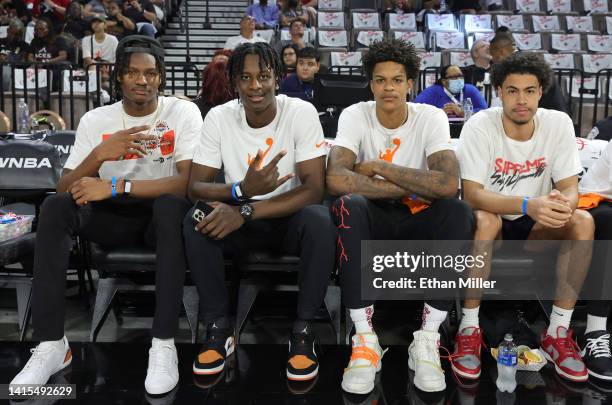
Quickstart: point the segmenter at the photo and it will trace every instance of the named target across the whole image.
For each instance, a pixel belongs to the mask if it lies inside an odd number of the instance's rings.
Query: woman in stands
[[[193,101],[199,107],[203,120],[211,108],[226,103],[234,98],[234,93],[231,87],[227,71],[228,59],[232,52],[231,50],[217,50],[211,62],[204,70],[202,76],[202,87],[199,94]]]
[[[465,83],[462,71],[457,65],[449,65],[442,68],[440,72],[440,79],[433,85],[422,91],[415,99],[416,103],[428,104],[443,109],[449,117],[464,117],[463,105],[463,101],[469,98],[471,99],[474,113],[484,109],[488,108],[486,101],[477,88],[472,85]]]
[[[281,52],[283,72],[282,75],[283,79],[287,77],[290,74],[295,73],[296,69],[297,61],[297,54],[299,50],[296,44],[288,44],[282,48]]]
[[[302,6],[298,0],[282,0],[280,4],[281,4],[281,10],[279,16],[279,23],[282,28],[286,28],[290,26],[291,21],[299,17],[306,21],[306,25],[309,27],[311,26],[313,21],[313,17],[316,13],[314,11]]]
[[[31,62],[36,62],[56,63],[68,60],[68,46],[64,38],[57,36],[52,23],[47,18],[41,18],[36,22],[35,29],[35,37],[30,44],[30,49],[28,53],[28,60]]]

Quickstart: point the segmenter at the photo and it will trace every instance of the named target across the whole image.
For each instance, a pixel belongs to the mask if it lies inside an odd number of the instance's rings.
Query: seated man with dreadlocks
[[[72,356],[64,330],[66,272],[74,234],[105,246],[127,246],[144,243],[156,247],[156,306],[145,388],[151,394],[161,394],[172,390],[178,382],[177,354],[173,339],[177,329],[186,266],[182,239],[182,219],[191,206],[185,197],[193,152],[203,122],[198,109],[193,103],[176,98],[161,96],[165,82],[164,51],[158,41],[144,36],[129,36],[120,41],[116,51],[116,67],[113,78],[120,101],[88,112],[82,118],[78,127],[74,147],[57,186],[57,194],[47,197],[42,206],[38,225],[34,261],[34,276],[32,296],[33,338],[42,342],[32,351],[30,360],[10,384],[45,384],[52,375],[71,364]]]
[[[191,198],[209,201],[214,210],[195,226],[189,212],[183,226],[187,259],[200,295],[200,318],[207,326],[206,341],[194,363],[194,373],[203,375],[220,373],[224,368],[226,358],[234,352],[234,333],[230,318],[228,293],[225,287],[223,246],[242,255],[254,248],[263,248],[300,255],[297,316],[290,339],[287,377],[291,380],[311,380],[318,374],[318,360],[314,348],[314,338],[309,324],[322,304],[335,258],[335,232],[328,209],[320,204],[324,194],[326,153],[322,129],[315,108],[309,103],[282,95],[275,95],[281,78],[282,68],[278,55],[268,43],[248,43],[236,48],[229,62],[230,81],[239,98],[210,110],[205,119],[190,178],[189,194]],[[226,184],[215,184],[214,179],[223,166]]]

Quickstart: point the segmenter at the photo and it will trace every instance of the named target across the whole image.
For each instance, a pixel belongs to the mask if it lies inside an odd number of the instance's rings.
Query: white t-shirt
[[[246,43],[267,42],[263,38],[255,36],[249,39],[246,38],[241,35],[236,35],[238,36],[233,36],[228,38],[223,48],[225,49],[229,49],[233,50],[234,49],[238,46],[244,43]]]
[[[109,179],[114,176],[134,180],[152,180],[171,176],[176,174],[176,163],[185,160],[191,160],[201,132],[202,122],[200,111],[194,103],[173,97],[159,97],[158,110],[144,117],[130,117],[123,110],[122,100],[110,105],[97,108],[86,113],[81,119],[78,126],[74,145],[70,155],[63,168],[74,170],[90,153],[93,149],[112,134],[122,129],[145,125],[151,126],[149,134],[158,136],[160,142],[153,142],[147,148],[148,154],[143,159],[133,155],[124,156],[124,161],[107,161],[102,164],[99,171],[100,178]]]
[[[612,164],[611,166],[610,161],[612,150],[612,143],[608,143],[600,156],[582,178],[579,184],[580,193],[594,193],[602,196],[608,199],[612,199]]]
[[[536,197],[548,194],[552,189],[553,183],[578,174],[582,171],[571,118],[563,112],[539,108],[534,116],[535,128],[532,138],[523,142],[514,140],[506,135],[502,123],[503,110],[497,106],[479,112],[463,125],[458,152],[462,179],[476,182],[483,185],[484,189],[508,196],[517,196]],[[513,220],[521,215],[503,215],[504,218]]]
[[[91,58],[95,59],[98,58],[111,63],[115,63],[116,49],[117,49],[118,41],[116,37],[109,34],[105,34],[105,37],[102,43],[97,42],[94,35],[87,36],[82,39],[83,58]],[[92,42],[93,44],[93,51],[92,48]]]
[[[267,126],[260,128],[251,128],[247,123],[243,104],[236,99],[211,109],[206,116],[193,161],[195,163],[219,169],[223,166],[226,184],[243,180],[250,164],[260,148],[264,154],[263,166],[284,149],[288,152],[277,164],[280,178],[292,172],[294,177],[272,192],[262,196],[254,196],[255,199],[265,199],[287,192],[301,184],[297,174],[297,163],[326,155],[326,150],[323,133],[317,112],[313,105],[300,99],[280,95],[276,96],[277,112],[273,121]]]
[[[383,127],[379,122],[376,116],[376,105],[374,100],[355,104],[343,110],[339,118],[337,136],[334,141],[335,145],[344,147],[352,151],[357,157],[356,162],[381,159],[406,167],[416,169],[428,169],[427,162],[427,157],[442,150],[453,150],[450,140],[450,131],[447,117],[443,110],[425,104],[407,103],[408,109],[408,119],[401,127],[392,130]]]

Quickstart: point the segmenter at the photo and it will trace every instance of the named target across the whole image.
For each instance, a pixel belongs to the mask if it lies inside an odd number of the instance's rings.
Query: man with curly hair
[[[555,299],[548,328],[541,334],[541,349],[548,360],[554,363],[556,371],[560,376],[571,381],[586,381],[588,374],[569,328],[572,312],[590,263],[594,226],[593,219],[588,212],[578,209],[578,175],[582,170],[575,142],[574,128],[571,118],[563,112],[539,108],[538,103],[550,84],[552,76],[550,67],[540,56],[529,54],[514,54],[492,68],[492,82],[502,102],[502,107],[494,107],[475,114],[463,127],[458,155],[461,166],[462,186],[465,200],[475,209],[476,224],[475,239],[479,247],[489,260],[485,267],[478,270],[480,277],[489,278],[492,241],[500,238],[506,240],[557,240],[564,241],[557,261]],[[474,379],[480,376],[480,357],[481,333],[478,316],[481,290],[468,290],[462,313],[452,364],[453,369],[463,378]]]
[[[352,341],[352,356],[343,376],[342,387],[346,392],[364,394],[373,390],[376,372],[381,370],[382,350],[372,326],[373,302],[361,299],[360,245],[362,240],[417,239],[448,240],[464,240],[473,238],[473,214],[469,206],[456,198],[458,187],[459,166],[451,145],[448,121],[444,112],[433,106],[405,102],[418,75],[419,59],[413,46],[402,41],[393,39],[372,44],[363,61],[375,100],[355,104],[344,110],[339,119],[337,136],[328,160],[327,185],[330,193],[339,197],[331,207],[338,228],[339,272],[344,299],[356,328]],[[443,391],[446,387],[438,349],[440,336],[438,332],[439,327],[446,318],[452,302],[444,300],[432,300],[426,297],[421,330],[414,331],[414,340],[409,349],[409,367],[415,371],[415,384],[420,390],[430,392]]]

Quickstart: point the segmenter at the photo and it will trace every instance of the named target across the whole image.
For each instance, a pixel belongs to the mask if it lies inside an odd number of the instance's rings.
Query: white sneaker
[[[421,330],[413,332],[414,339],[409,348],[409,360],[408,362],[409,368],[415,372],[414,385],[423,392],[437,392],[445,390],[446,386],[445,381],[444,372],[441,366],[439,350],[439,345],[440,335],[436,332]]]
[[[170,391],[177,385],[179,380],[178,363],[176,348],[173,343],[165,343],[154,339],[151,347],[149,351],[149,357],[147,373],[145,381],[145,387],[147,394],[156,395],[164,394]]]
[[[10,384],[46,384],[52,375],[68,366],[72,360],[72,354],[65,335],[60,341],[48,341],[42,342],[37,346],[30,350],[32,354],[29,360],[19,374],[17,374]]]
[[[355,334],[352,338],[352,351],[351,358],[347,367],[344,372],[341,386],[344,391],[356,394],[366,394],[370,392],[374,389],[376,373],[381,370],[382,365],[381,362],[382,357],[387,350],[383,351],[379,344],[376,333],[370,332],[371,333]]]

